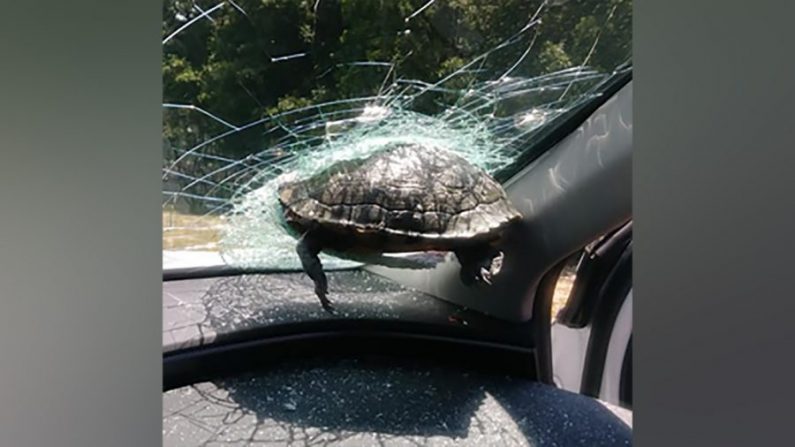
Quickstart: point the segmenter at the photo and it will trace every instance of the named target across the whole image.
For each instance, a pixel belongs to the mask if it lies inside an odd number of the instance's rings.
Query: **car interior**
[[[370,2],[358,0],[219,2],[169,0],[163,3],[163,441],[165,446],[199,445],[615,446],[632,444],[632,3],[627,1]],[[395,142],[457,154],[455,166],[467,169],[467,178],[490,178],[487,182],[500,198],[504,191],[519,220],[499,229],[496,249],[503,255],[489,265],[485,281],[463,281],[458,246],[451,250],[396,254],[376,261],[319,253],[335,312],[326,312],[322,279],[318,291],[301,263],[316,265],[315,252],[295,240],[308,234],[289,234],[277,190],[290,179],[313,180],[313,191],[336,190],[343,208],[363,205],[405,215],[405,197],[424,199],[421,208],[412,208],[413,235],[389,218],[374,227],[387,231],[368,237],[340,231],[343,241],[333,247],[372,249],[373,241],[395,231],[406,239],[444,236],[416,216],[428,202],[440,214],[468,213],[483,203],[473,186],[466,200],[448,198],[450,189],[466,190],[469,181],[452,175],[453,183],[425,161],[430,152],[405,165],[418,170],[412,187],[374,175],[344,173],[339,183],[327,184],[329,166],[359,166],[358,162]],[[496,214],[466,218],[467,236],[455,242],[479,249]],[[436,178],[447,189],[434,196],[426,192]],[[373,223],[340,218],[355,231]],[[443,245],[415,244],[422,250]],[[384,195],[400,205],[385,205]],[[300,219],[311,220],[312,207]]]
[[[581,445],[596,446],[631,445],[632,431],[631,393],[632,103],[631,66],[608,78],[598,97],[555,118],[532,142],[537,149],[495,175],[524,219],[503,241],[504,266],[491,285],[464,286],[459,279],[457,262],[451,257],[428,269],[404,269],[374,265],[336,269],[327,273],[337,313],[330,316],[318,304],[311,281],[300,271],[240,269],[212,259],[189,265],[164,253],[163,295],[164,445]],[[553,294],[564,266],[573,266],[576,275],[566,304],[557,315],[551,315]]]

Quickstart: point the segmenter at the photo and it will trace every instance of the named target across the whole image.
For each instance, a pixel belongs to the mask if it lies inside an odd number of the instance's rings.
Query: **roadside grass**
[[[162,238],[163,250],[218,250],[223,220],[220,216],[210,215],[194,215],[182,213],[175,210],[167,208],[163,210],[162,217],[163,234]]]

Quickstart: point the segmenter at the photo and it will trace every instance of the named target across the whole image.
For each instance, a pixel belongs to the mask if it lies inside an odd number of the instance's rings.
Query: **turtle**
[[[322,251],[350,259],[377,258],[387,253],[432,252],[453,252],[460,265],[460,279],[468,287],[479,281],[490,285],[501,268],[504,255],[495,245],[510,225],[520,220],[522,216],[510,202],[502,186],[490,175],[453,151],[439,146],[412,142],[386,144],[368,156],[336,162],[306,179],[285,181],[276,188],[283,219],[289,232],[298,239],[296,250],[304,271],[314,283],[316,294],[325,310],[333,313],[334,309],[328,297],[327,279],[318,255]]]

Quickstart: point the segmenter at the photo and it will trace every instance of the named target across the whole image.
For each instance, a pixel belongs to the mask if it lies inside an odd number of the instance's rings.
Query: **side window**
[[[605,235],[598,237],[569,257],[562,268],[557,280],[553,298],[551,314],[552,321],[556,320],[560,311],[566,307],[572,294],[573,287],[579,270],[582,264],[583,258],[590,256],[597,244],[603,240]]]
[[[553,297],[551,315],[553,321],[555,321],[560,310],[564,308],[567,303],[570,296],[575,279],[576,279],[577,267],[585,250],[579,250],[567,260],[558,277]]]

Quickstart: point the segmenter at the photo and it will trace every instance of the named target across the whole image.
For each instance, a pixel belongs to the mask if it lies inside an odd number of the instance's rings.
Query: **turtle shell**
[[[285,183],[279,187],[279,197],[287,224],[299,233],[312,230],[326,233],[330,239],[351,247],[372,248],[384,251],[448,250],[460,245],[498,238],[507,224],[522,217],[509,201],[501,185],[486,173],[453,152],[436,147],[408,143],[392,145],[365,158],[339,162],[306,180]]]

